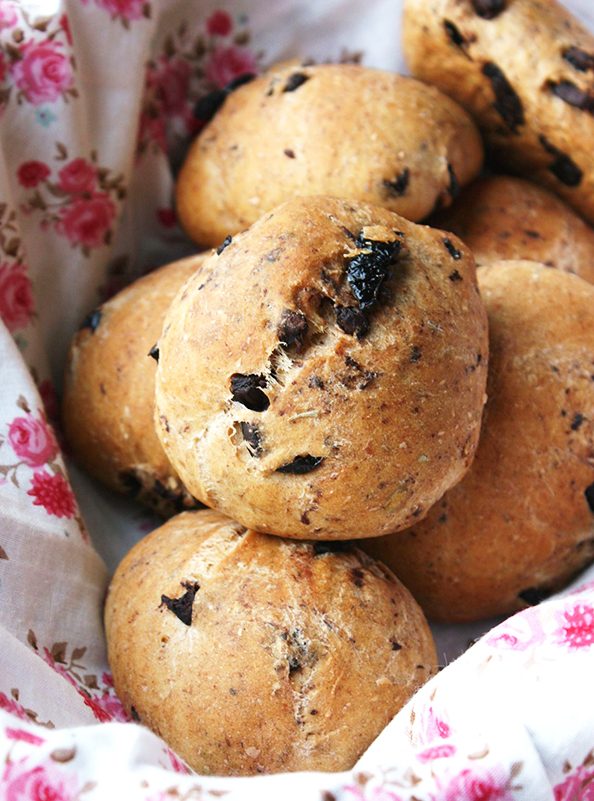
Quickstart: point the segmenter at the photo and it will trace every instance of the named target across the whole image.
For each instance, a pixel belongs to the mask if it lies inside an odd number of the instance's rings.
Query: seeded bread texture
[[[355,548],[287,541],[250,531],[211,510],[178,515],[135,546],[118,568],[107,597],[105,615],[109,657],[117,692],[127,711],[161,736],[200,774],[237,775],[303,770],[348,770],[406,701],[437,670],[433,640],[419,606],[389,571]]]
[[[510,261],[479,268],[479,283],[489,316],[490,354],[487,402],[477,456],[465,478],[431,509],[425,520],[399,535],[360,544],[373,555],[384,560],[412,592],[430,618],[448,622],[471,620],[511,613],[539,601],[562,586],[594,558],[594,288],[580,278],[533,263]]]
[[[485,389],[488,348],[485,311],[478,292],[473,256],[453,235],[411,223],[383,208],[324,197],[295,199],[271,212],[206,262],[207,277],[195,274],[172,304],[165,322],[156,381],[157,427],[163,446],[186,486],[202,502],[261,532],[308,539],[342,539],[377,536],[409,526],[466,473],[477,445]]]
[[[94,477],[116,491],[136,497],[164,516],[196,506],[196,502],[186,490],[166,456],[155,432],[154,417],[154,387],[156,363],[148,354],[159,339],[165,312],[184,281],[201,268],[206,256],[197,255],[161,268],[138,280],[105,303],[88,317],[73,339],[66,368],[63,404],[63,425],[69,447],[76,461]]]
[[[452,231],[462,239],[472,251],[478,264],[504,260],[522,259],[539,262],[548,266],[576,274],[594,284],[594,230],[560,199],[546,189],[523,179],[506,176],[490,176],[473,183],[449,209],[435,215],[430,222],[438,228]]]
[[[554,0],[405,0],[403,42],[406,59],[413,75],[433,84],[468,110],[479,124],[491,149],[506,172],[516,172],[548,187],[561,196],[587,220],[594,223],[594,161],[591,154],[594,137],[594,36]]]
[[[231,93],[215,116],[195,140],[180,173],[177,186],[177,211],[188,234],[200,244],[217,246],[225,237],[246,229],[263,214],[291,197],[324,194],[378,204],[415,221],[423,218],[437,206],[449,204],[460,188],[478,174],[482,161],[482,144],[474,123],[460,107],[436,89],[410,78],[355,65],[324,65],[312,66],[280,65]]]

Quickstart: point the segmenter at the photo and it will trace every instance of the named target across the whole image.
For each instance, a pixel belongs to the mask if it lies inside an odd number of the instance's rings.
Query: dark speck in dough
[[[336,306],[335,309],[337,326],[343,331],[350,336],[355,336],[359,339],[363,337],[369,328],[369,323],[365,314],[361,310],[351,306]]]
[[[285,92],[293,92],[301,86],[311,78],[307,75],[305,73],[295,72],[289,76],[282,91]]]
[[[152,357],[157,363],[159,360],[159,348],[157,344],[155,344],[151,349],[148,354],[148,356]]]
[[[584,494],[587,502],[592,513],[594,513],[594,483],[591,483],[586,489]]]
[[[231,235],[227,235],[229,236],[226,236],[222,243],[217,247],[216,251],[217,255],[219,255],[231,244],[232,240],[232,239]]]
[[[178,598],[170,598],[165,595],[161,595],[161,604],[165,606],[169,611],[173,612],[183,624],[190,627],[192,620],[192,609],[195,596],[200,587],[199,582],[181,582],[181,585],[187,590],[184,594]]]
[[[270,402],[262,388],[266,387],[266,380],[263,375],[253,374],[242,374],[236,373],[231,376],[230,385],[233,400],[242,404],[253,411],[262,412],[269,408]]]
[[[79,330],[88,329],[93,333],[96,331],[101,321],[102,315],[102,311],[98,309],[92,312],[84,318]]]
[[[594,70],[594,55],[591,54],[575,46],[570,46],[562,52],[563,59],[573,66],[577,70],[581,72],[585,72],[589,70]]]
[[[365,310],[371,307],[376,303],[379,290],[382,284],[387,277],[400,252],[401,244],[399,240],[388,242],[369,240],[360,235],[355,242],[361,252],[349,260],[347,271],[347,280],[361,310]]]
[[[484,19],[490,20],[496,17],[505,10],[506,0],[472,0],[473,7],[478,16]]]
[[[494,107],[505,123],[511,132],[516,133],[518,128],[525,123],[523,107],[520,99],[516,92],[501,69],[494,62],[488,62],[483,65],[482,72],[489,79],[495,98]]]
[[[324,457],[314,456],[308,454],[298,456],[291,462],[277,468],[276,472],[299,475],[308,473],[314,470],[320,466],[324,460]]]
[[[456,248],[449,238],[445,238],[442,242],[454,260],[459,260],[462,256],[461,252]]]
[[[278,338],[286,347],[295,344],[301,345],[308,330],[308,324],[305,316],[302,312],[288,309],[283,312],[278,328]]]
[[[388,195],[399,197],[405,194],[409,184],[410,174],[410,170],[406,166],[393,180],[384,179],[382,183]]]

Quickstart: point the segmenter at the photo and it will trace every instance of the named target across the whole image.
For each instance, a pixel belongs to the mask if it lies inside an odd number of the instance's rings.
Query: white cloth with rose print
[[[102,489],[71,467],[67,476],[58,440],[56,392],[70,336],[87,312],[135,276],[193,250],[177,226],[172,206],[173,173],[196,126],[191,110],[199,95],[267,62],[286,57],[347,58],[362,50],[364,64],[402,71],[399,37],[401,3],[390,0],[337,0],[215,3],[207,0],[0,0],[0,367],[0,783],[0,797],[10,801],[118,798],[156,800],[216,797],[342,801],[507,801],[594,801],[594,569],[588,572],[566,593],[501,623],[422,689],[386,729],[351,773],[221,779],[192,776],[164,743],[141,726],[129,722],[114,694],[106,660],[100,612],[109,572],[132,543],[158,523],[147,513]],[[443,662],[451,662],[473,637],[489,628],[444,626],[436,632]],[[594,29],[594,11],[589,0],[567,2]]]

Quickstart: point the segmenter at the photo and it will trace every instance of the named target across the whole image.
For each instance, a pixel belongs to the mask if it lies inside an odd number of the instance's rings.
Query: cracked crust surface
[[[594,165],[591,154],[594,135],[594,36],[555,0],[507,0],[499,5],[500,11],[491,16],[480,16],[472,0],[405,0],[403,49],[412,74],[435,85],[469,111],[477,121],[504,170],[523,174],[555,191],[588,220],[594,223]]]
[[[320,546],[257,534],[211,510],[178,515],[135,546],[118,568],[107,597],[105,616],[109,656],[117,692],[125,707],[161,736],[200,774],[237,775],[303,770],[347,770],[421,684],[436,670],[436,655],[430,631],[418,605],[390,571],[355,548]],[[161,598],[173,599],[187,592],[192,586],[189,626]]]
[[[472,119],[456,104],[437,90],[413,79],[355,65],[326,65],[310,66],[280,65],[233,92],[195,141],[179,175],[176,200],[179,217],[188,234],[200,244],[217,246],[226,236],[244,230],[266,212],[294,196],[333,195],[382,205],[412,220],[422,219],[438,205],[448,205],[458,189],[477,175],[482,163],[482,143]],[[294,90],[286,90],[294,74],[306,78]]]
[[[484,398],[488,349],[485,312],[478,293],[473,256],[453,235],[411,223],[385,209],[331,198],[302,198],[288,202],[266,216],[207,262],[208,278],[193,276],[173,303],[164,325],[156,386],[158,432],[165,449],[187,487],[199,500],[262,532],[307,539],[345,539],[378,535],[402,529],[421,517],[468,469],[476,447]]]
[[[435,505],[423,522],[395,537],[360,543],[365,549],[388,564],[405,583],[430,617],[447,622],[470,620],[511,613],[541,599],[560,588],[594,557],[594,288],[580,278],[528,262],[510,261],[479,268],[479,285],[488,311],[491,355],[483,427],[475,461],[464,479]]]
[[[73,455],[77,462],[95,478],[118,492],[134,496],[164,516],[196,506],[196,502],[185,489],[163,450],[155,431],[154,418],[154,385],[156,364],[149,352],[160,336],[165,313],[171,301],[185,281],[201,267],[208,254],[200,254],[165,266],[136,281],[105,303],[91,316],[93,324],[82,327],[72,341],[66,368],[62,412],[64,431]]]
[[[439,228],[452,231],[464,241],[472,251],[478,264],[502,260],[525,259],[576,274],[594,284],[594,231],[560,199],[542,187],[519,178],[504,176],[490,176],[472,184],[449,209],[435,215],[429,222]]]

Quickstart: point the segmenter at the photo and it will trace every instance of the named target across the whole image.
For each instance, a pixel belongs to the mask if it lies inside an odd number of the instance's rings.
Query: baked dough
[[[207,261],[208,278],[199,273],[190,279],[169,310],[161,339],[156,388],[158,434],[168,455],[188,489],[204,503],[261,532],[308,539],[344,539],[376,536],[404,528],[416,521],[468,470],[477,444],[485,389],[488,347],[485,312],[477,289],[473,256],[453,235],[413,224],[383,208],[330,198],[318,197],[291,200],[269,214]]]
[[[433,216],[431,224],[457,234],[472,251],[478,264],[511,259],[525,259],[576,274],[594,284],[594,230],[560,199],[540,186],[519,178],[504,176],[489,176],[472,184],[449,209]]]
[[[580,278],[533,263],[509,261],[479,268],[479,283],[489,316],[490,356],[487,403],[477,456],[465,478],[433,507],[424,521],[399,535],[362,543],[366,550],[385,561],[412,592],[430,618],[448,622],[473,620],[512,612],[539,601],[562,586],[594,558],[594,288]]]
[[[436,656],[431,634],[419,606],[391,572],[355,548],[287,541],[249,531],[211,509],[177,516],[136,545],[118,568],[107,598],[105,615],[109,658],[118,695],[131,714],[163,737],[199,774],[238,775],[304,770],[339,771],[349,769],[416,689],[436,671]]]
[[[594,136],[594,36],[555,0],[406,0],[403,33],[405,56],[413,75],[436,86],[467,109],[477,121],[505,172],[516,172],[552,189],[592,223],[594,219],[594,160],[591,153]]]
[[[235,90],[193,143],[179,176],[177,187],[177,214],[190,237],[206,246],[217,246],[227,237],[245,229],[266,212],[294,196],[325,194],[383,205],[411,220],[421,220],[438,205],[448,205],[459,189],[478,174],[482,161],[482,143],[474,123],[459,106],[435,89],[413,79],[355,65],[335,65],[301,66],[284,64]]]
[[[196,501],[185,489],[166,456],[155,432],[154,419],[154,391],[155,361],[148,356],[160,336],[164,315],[171,301],[186,279],[200,268],[208,254],[199,254],[163,267],[134,282],[88,316],[73,339],[66,368],[62,412],[63,425],[69,447],[76,461],[93,476],[112,489],[135,497],[164,516],[196,506]]]

